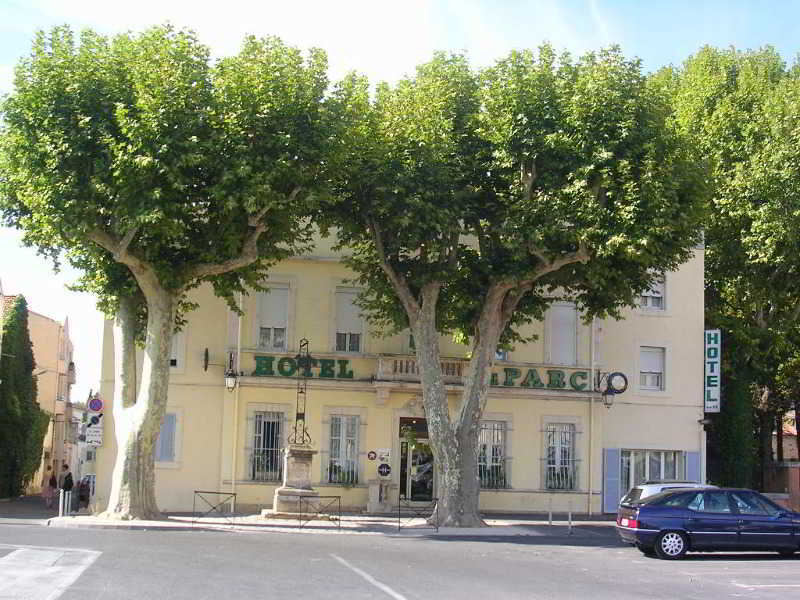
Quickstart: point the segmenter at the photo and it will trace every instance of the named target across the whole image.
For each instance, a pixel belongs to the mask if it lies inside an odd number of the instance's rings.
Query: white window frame
[[[251,447],[248,465],[248,480],[260,482],[278,483],[282,481],[283,459],[283,451],[286,445],[286,439],[287,433],[286,429],[287,421],[285,411],[279,408],[278,410],[252,410],[252,426],[249,431]],[[263,440],[264,430],[258,431],[259,420],[273,422],[278,424],[277,440],[278,446],[273,448],[264,448]],[[268,473],[266,469],[257,469],[256,460],[260,463],[270,463],[277,466],[273,477],[257,477],[256,472]],[[266,451],[270,452],[269,456],[257,458],[255,453]],[[263,442],[258,445],[258,441]]]
[[[645,311],[652,311],[662,313],[666,311],[666,293],[667,281],[666,274],[661,274],[650,288],[646,290],[640,295],[639,308]],[[660,299],[660,306],[657,305]]]
[[[358,354],[365,353],[365,330],[363,317],[359,317],[358,331],[340,331],[345,327],[338,322],[339,304],[340,296],[352,296],[354,301],[361,291],[356,288],[341,286],[336,286],[334,290],[333,299],[333,328],[332,351],[338,353]],[[355,350],[351,349],[352,343],[352,336],[358,335],[358,349]],[[344,350],[339,348],[339,336],[344,334],[345,338]],[[356,309],[358,308],[354,303],[353,305]]]
[[[578,364],[578,331],[580,324],[580,319],[577,307],[574,302],[557,301],[550,305],[545,313],[546,360],[546,364],[555,364],[567,366],[574,366]],[[553,309],[562,309],[564,308],[570,308],[574,311],[575,319],[575,326],[572,334],[573,356],[566,362],[555,362],[553,355],[553,347],[556,336],[554,329],[553,316]]]
[[[156,440],[154,451],[155,466],[158,468],[180,468],[181,464],[182,431],[183,411],[181,408],[173,407],[168,407],[165,413],[165,422],[166,420],[166,415],[174,415],[175,421],[175,426],[173,438],[173,456],[171,460],[161,460],[157,453],[159,448],[160,442],[161,431],[159,431],[159,435]]]
[[[653,392],[662,392],[666,390],[666,368],[667,354],[666,347],[662,346],[657,346],[641,345],[639,348],[639,379],[638,384],[639,390]],[[661,371],[652,369],[646,370],[644,356],[648,354],[653,355],[661,354]]]
[[[320,442],[320,484],[324,486],[337,486],[346,485],[356,487],[366,487],[365,468],[366,452],[364,448],[367,432],[367,408],[358,406],[322,406],[322,434]],[[358,417],[356,442],[357,458],[356,462],[357,482],[352,484],[336,483],[331,483],[329,475],[331,442],[331,420],[333,416]]]
[[[687,452],[683,450],[630,449],[622,449],[620,453],[620,488],[623,495],[635,486],[641,482],[636,482],[635,469],[635,455],[644,453],[644,477],[642,481],[685,481],[687,476]],[[676,473],[674,479],[663,479],[667,453],[672,454],[676,461]],[[651,473],[651,455],[656,453],[660,454],[659,461],[659,473],[655,474]],[[629,466],[626,482],[623,476],[624,470],[624,462],[626,454],[628,455]]]
[[[360,419],[359,415],[339,414],[332,414],[329,420],[328,465],[326,483],[337,485],[357,485],[359,481],[359,457]],[[340,477],[334,480],[332,471],[334,466],[345,467],[345,476],[343,481]],[[338,441],[338,454],[334,457],[333,445],[334,441]],[[333,436],[334,425],[338,426],[339,436]]]
[[[578,466],[579,462],[578,425],[574,419],[570,418],[563,419],[552,419],[545,421],[543,429],[543,442],[544,448],[543,461],[543,488],[547,490],[568,491],[576,491],[580,489],[579,473]],[[566,473],[565,480],[572,483],[565,486],[550,484],[558,477],[550,478],[550,471],[557,473]],[[551,465],[550,456],[551,446],[554,450],[554,461]],[[567,445],[563,443],[566,436],[569,440]],[[569,452],[564,452],[567,447]],[[556,444],[550,444],[553,440]]]
[[[290,309],[292,298],[292,288],[289,283],[281,282],[269,282],[263,286],[269,291],[255,293],[255,316],[252,334],[252,347],[261,352],[271,352],[280,353],[287,352],[289,348],[290,324]],[[262,326],[263,322],[262,309],[262,300],[274,291],[272,290],[285,290],[286,298],[285,312],[282,319],[283,325],[282,327],[276,325],[281,319],[274,319],[269,326]],[[263,329],[270,329],[270,345],[261,346],[261,334]],[[279,346],[274,346],[275,330],[283,329],[283,344]]]
[[[182,330],[173,333],[170,355],[170,372],[175,373],[184,373],[186,368],[186,357],[187,335],[186,329],[187,325],[184,325]]]

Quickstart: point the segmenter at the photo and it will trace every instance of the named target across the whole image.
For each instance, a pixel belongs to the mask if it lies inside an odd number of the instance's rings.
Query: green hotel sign
[[[300,374],[306,377],[310,377],[346,379],[353,379],[354,375],[349,366],[350,360],[318,359],[312,359],[310,365],[303,368]],[[292,377],[299,373],[297,361],[294,357],[281,357],[258,355],[255,358],[256,367],[251,376],[275,376]],[[316,376],[311,370],[318,368]]]
[[[577,391],[584,391],[588,389],[589,375],[588,371],[574,371],[570,373],[559,369],[548,369],[544,371],[545,377],[541,376],[539,370],[535,368],[529,368],[523,374],[523,370],[515,367],[503,368],[502,373],[492,372],[490,386],[533,388],[557,390],[562,389],[569,389]]]

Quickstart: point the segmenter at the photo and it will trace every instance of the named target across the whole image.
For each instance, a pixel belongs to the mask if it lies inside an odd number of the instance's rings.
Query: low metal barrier
[[[433,529],[438,532],[438,524],[439,520],[438,511],[438,499],[434,498],[428,503],[422,504],[418,502],[412,502],[399,496],[397,518],[399,531],[404,527],[408,528],[425,529]],[[411,525],[412,521],[421,518],[427,524],[423,526],[417,525]]]
[[[309,496],[298,494],[286,494],[286,496],[294,496],[298,498],[298,528],[301,529],[311,521],[316,520],[322,515],[327,515],[336,519],[337,529],[341,530],[341,496]]]
[[[233,492],[223,492],[194,490],[192,515],[193,513],[192,523],[195,524],[198,518],[203,518],[214,513],[214,516],[219,516],[225,519],[228,524],[233,525],[235,524],[228,512],[226,514],[222,509],[223,505],[231,501],[235,504],[237,494]],[[201,500],[200,509],[198,511],[198,504]],[[205,510],[199,516],[200,510]]]

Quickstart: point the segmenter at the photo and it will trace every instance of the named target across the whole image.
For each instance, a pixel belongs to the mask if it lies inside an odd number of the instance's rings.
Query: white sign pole
[[[718,328],[714,330],[705,330],[704,335],[704,410],[707,413],[719,413],[721,402],[721,332]]]

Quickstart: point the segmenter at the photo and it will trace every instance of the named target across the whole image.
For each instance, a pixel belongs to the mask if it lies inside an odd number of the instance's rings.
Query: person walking
[[[45,502],[45,506],[48,508],[53,508],[54,498],[59,485],[55,475],[52,470],[52,468],[49,464],[43,479],[41,495]]]
[[[71,492],[74,486],[73,477],[68,464],[64,464],[62,467],[62,473],[61,488],[65,495],[65,502],[67,503],[64,508],[65,512],[68,513],[72,511]]]

